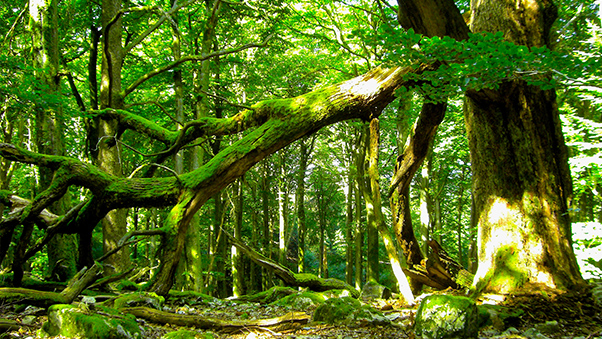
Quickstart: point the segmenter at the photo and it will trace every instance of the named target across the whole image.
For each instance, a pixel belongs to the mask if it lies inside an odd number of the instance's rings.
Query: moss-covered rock
[[[391,298],[392,294],[391,290],[388,287],[384,286],[373,280],[370,280],[364,285],[362,289],[360,298],[365,302],[371,301],[377,299],[387,299]]]
[[[350,325],[361,323],[384,324],[389,322],[387,318],[380,312],[369,306],[365,305],[363,306],[358,300],[351,297],[345,297],[341,298],[336,298],[328,299],[315,310],[313,316],[313,321],[319,322],[323,322],[331,324],[341,324],[339,323]]]
[[[477,307],[475,303],[472,299],[464,297],[444,295],[432,295],[423,299],[417,311],[415,322],[415,331],[416,335],[426,339],[465,338],[472,338],[476,337],[478,333],[479,315]]]
[[[302,292],[293,294],[277,300],[271,303],[270,305],[277,306],[281,306],[288,307],[294,310],[298,310],[300,311],[309,309],[321,304],[324,303],[327,298],[321,293],[309,291],[304,291]]]
[[[135,292],[121,295],[111,301],[107,301],[107,305],[111,306],[116,309],[127,307],[137,307],[139,306],[155,308],[160,310],[165,301],[165,298],[154,293],[148,292]]]
[[[123,314],[111,316],[97,314],[71,305],[59,304],[50,307],[48,311],[48,321],[45,323],[40,331],[40,336],[55,336],[59,335],[71,338],[103,339],[116,338],[142,338],[142,332],[133,316]]]

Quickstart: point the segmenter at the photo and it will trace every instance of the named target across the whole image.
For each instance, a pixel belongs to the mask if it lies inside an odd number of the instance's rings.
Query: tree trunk
[[[407,265],[400,260],[400,256],[394,240],[386,226],[384,217],[382,213],[378,166],[378,152],[380,133],[379,118],[373,118],[370,123],[370,134],[369,138],[370,142],[368,146],[369,163],[368,172],[371,189],[371,198],[374,210],[375,220],[377,229],[381,236],[391,265],[392,270],[397,281],[398,288],[407,303],[414,303],[414,297],[407,279],[402,269]]]
[[[437,104],[425,103],[423,107],[413,135],[409,144],[397,161],[394,177],[389,189],[390,203],[393,216],[393,226],[398,241],[406,257],[408,266],[419,265],[423,258],[419,245],[415,237],[409,213],[409,187],[411,180],[425,158],[437,128],[444,116],[446,104],[442,103]],[[449,36],[457,40],[467,39],[469,30],[453,0],[398,0],[398,20],[401,26],[407,29],[412,28],[417,33],[430,37],[439,36]],[[416,293],[421,287],[421,282],[410,276],[412,287]]]
[[[302,139],[300,143],[299,167],[297,178],[297,189],[295,202],[297,206],[297,219],[299,236],[298,255],[298,273],[303,273],[305,268],[304,262],[305,256],[306,231],[307,227],[306,223],[305,204],[305,178],[310,154],[313,147],[313,137],[308,147],[308,139]]]
[[[246,289],[245,278],[245,274],[243,264],[242,257],[235,246],[232,246],[231,250],[232,264],[233,292],[233,297],[238,297],[245,294]],[[235,192],[234,203],[234,218],[235,216],[234,225],[234,237],[238,242],[242,241],[243,211],[243,204],[244,200],[243,187],[244,176],[237,180],[236,184],[234,187]]]
[[[121,91],[121,74],[123,59],[122,34],[122,14],[121,10],[122,0],[103,0],[101,17],[103,28],[103,40],[100,98],[100,109],[107,108],[121,109],[123,105],[123,99]],[[122,176],[121,149],[118,132],[118,122],[113,119],[95,118],[94,122],[97,139],[95,143],[97,166],[108,173],[117,176]],[[103,249],[106,254],[116,248],[118,241],[126,234],[126,210],[116,209],[107,213],[102,222],[103,232]],[[103,270],[106,275],[110,275],[128,268],[130,264],[128,247],[125,247],[107,259],[106,263],[111,268]]]
[[[354,222],[355,230],[354,238],[355,240],[354,248],[355,256],[355,265],[354,263],[355,271],[355,288],[359,290],[363,289],[363,254],[364,232],[362,225],[362,190],[360,186],[363,179],[359,169],[363,164],[361,145],[362,139],[362,132],[357,128],[356,139],[356,153],[354,154],[354,158],[356,170],[355,179],[353,183],[355,192],[354,202],[355,206]]]
[[[345,142],[345,151],[347,162],[347,177],[346,212],[345,226],[346,258],[345,263],[346,261],[345,275],[347,284],[352,285],[354,276],[354,225],[353,220],[354,216],[353,214],[354,210],[353,209],[354,183],[352,167],[353,157],[351,142]]]
[[[370,144],[371,138],[369,125],[364,125],[360,136],[361,140],[359,151],[358,176],[359,185],[364,199],[366,210],[366,248],[366,281],[379,281],[379,262],[377,214],[374,201],[372,184],[368,173],[366,173],[366,169],[370,167]]]
[[[37,70],[35,78],[46,87],[42,91],[45,95],[54,96],[60,96],[58,24],[57,3],[53,0],[48,0],[41,2],[31,2],[29,7],[34,57],[34,66]],[[63,118],[62,108],[58,105],[48,105],[44,107],[36,107],[36,144],[40,153],[56,155],[64,155]],[[57,234],[47,244],[48,260],[48,276],[59,281],[66,281],[76,273],[76,256],[77,250],[74,235]],[[50,186],[54,171],[48,168],[40,168],[39,191],[43,191]],[[67,193],[63,198],[53,205],[53,211],[58,214],[66,213],[66,200],[70,200]],[[16,267],[15,276],[19,276],[20,268]]]
[[[265,256],[271,259],[272,257],[272,233],[270,225],[270,212],[269,199],[271,187],[269,182],[270,170],[270,163],[267,158],[263,163],[262,169],[261,190],[262,214],[262,249]],[[262,289],[266,290],[273,286],[272,273],[264,268],[262,271]]]
[[[479,266],[474,282],[475,291],[512,292],[528,284],[533,284],[567,290],[583,283],[572,247],[570,222],[567,209],[567,200],[572,192],[567,152],[562,133],[554,90],[543,90],[520,81],[502,83],[498,91],[488,90],[467,93],[467,107],[465,114],[473,173],[473,186],[476,214],[478,218]],[[522,0],[509,4],[486,0],[471,3],[472,31],[477,32],[504,32],[506,40],[529,47],[549,46],[549,33],[556,16],[556,6],[549,0],[527,1]]]

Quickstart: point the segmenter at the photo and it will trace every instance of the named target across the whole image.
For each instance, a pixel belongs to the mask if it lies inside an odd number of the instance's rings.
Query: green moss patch
[[[142,338],[142,334],[141,330],[133,316],[106,314],[101,315],[70,305],[59,304],[50,307],[48,313],[48,322],[45,323],[40,331],[40,336],[55,336],[59,335],[72,338],[104,339],[115,338]]]

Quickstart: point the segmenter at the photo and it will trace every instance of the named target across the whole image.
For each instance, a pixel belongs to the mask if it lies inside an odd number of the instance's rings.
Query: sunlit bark
[[[512,292],[526,285],[533,284],[567,290],[583,283],[572,247],[570,222],[567,209],[567,200],[572,193],[567,151],[562,134],[554,90],[543,90],[519,81],[502,83],[498,91],[469,92],[466,116],[467,130],[474,176],[473,185],[476,214],[478,220],[479,266],[474,282],[476,291]],[[491,1],[472,2],[472,31],[503,32],[507,40],[529,47],[545,46],[549,44],[551,26],[556,16],[556,6],[549,0],[506,2]]]

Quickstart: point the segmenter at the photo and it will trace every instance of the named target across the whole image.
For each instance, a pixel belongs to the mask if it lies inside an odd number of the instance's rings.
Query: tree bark
[[[371,190],[371,195],[377,229],[384,243],[392,270],[396,279],[399,290],[407,303],[414,304],[414,297],[407,279],[402,269],[406,266],[405,262],[401,261],[399,253],[394,241],[386,225],[382,211],[378,167],[378,151],[380,135],[380,127],[378,118],[373,118],[370,123],[370,142],[368,146],[369,164],[368,171]]]
[[[365,125],[362,130],[360,136],[361,139],[359,151],[358,168],[358,184],[361,190],[365,205],[366,217],[366,281],[379,281],[379,262],[377,212],[375,206],[374,198],[372,194],[373,190],[370,178],[370,174],[366,173],[370,165],[370,146],[371,138],[369,125]]]
[[[131,308],[122,308],[120,311],[157,323],[200,328],[201,329],[214,329],[229,333],[241,331],[242,329],[261,328],[268,328],[277,331],[282,327],[288,329],[292,325],[296,324],[298,325],[307,323],[311,317],[304,312],[291,312],[279,317],[266,319],[250,320],[233,320],[229,321],[220,319],[195,315],[187,315],[170,313],[145,307],[133,307]]]
[[[566,201],[572,193],[567,150],[564,142],[554,90],[543,90],[517,80],[501,84],[499,90],[486,90],[467,93],[468,102],[465,114],[473,174],[473,186],[476,214],[478,218],[479,264],[474,283],[475,291],[511,292],[531,283],[564,290],[572,289],[584,283],[572,249],[571,230]],[[506,40],[529,47],[549,46],[549,33],[556,16],[556,8],[551,0],[521,1],[511,4],[488,1],[473,2],[471,19],[473,32],[503,32]]]
[[[314,132],[325,126],[339,121],[358,118],[367,120],[377,116],[394,98],[395,90],[406,83],[402,76],[409,72],[420,73],[429,67],[424,66],[417,69],[412,68],[376,69],[362,76],[294,98],[263,101],[231,118],[204,118],[189,124],[179,133],[165,130],[144,119],[122,110],[106,109],[96,113],[99,118],[118,120],[122,127],[157,137],[181,138],[185,135],[221,135],[238,133],[249,128],[256,127],[239,140],[223,150],[198,169],[182,175],[157,178],[125,178],[109,174],[92,165],[67,157],[49,156],[27,151],[9,144],[0,144],[0,156],[10,160],[53,168],[57,172],[50,187],[32,200],[31,207],[19,214],[23,221],[32,220],[44,209],[63,195],[68,186],[72,185],[88,188],[92,195],[89,200],[73,209],[76,213],[70,213],[55,226],[58,233],[88,233],[108,211],[120,208],[173,206],[162,227],[162,256],[159,268],[150,285],[151,290],[163,295],[171,288],[191,219],[210,197],[225,187],[262,159],[296,140]],[[370,81],[370,88],[362,85]]]
[[[123,99],[121,91],[121,73],[123,61],[122,32],[122,0],[103,0],[101,18],[103,27],[101,80],[100,97],[100,108],[110,108],[119,109],[123,108]],[[110,174],[122,177],[121,148],[118,122],[113,119],[95,118],[94,122],[97,138],[96,145],[97,153],[95,161],[98,167]],[[103,249],[106,254],[117,247],[117,242],[126,234],[126,210],[116,209],[108,212],[102,221],[103,233]],[[105,270],[105,274],[110,275],[128,268],[130,264],[128,248],[124,248],[109,258],[106,263],[111,269]]]

